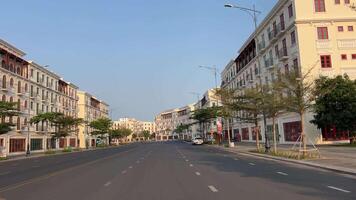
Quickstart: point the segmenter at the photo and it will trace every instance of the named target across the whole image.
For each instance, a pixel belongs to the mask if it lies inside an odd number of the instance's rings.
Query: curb
[[[245,152],[235,151],[218,147],[213,147],[232,153],[241,154],[241,155],[257,157],[259,158],[273,160],[281,161],[291,163],[307,166],[317,168],[335,172],[343,174],[356,176],[356,170],[354,169],[347,168],[341,167],[337,167],[328,165],[324,165],[313,163],[308,162],[299,160],[294,160],[286,158],[277,157],[268,155],[264,155],[256,153],[249,152]]]
[[[82,149],[78,151],[67,152],[63,152],[60,150],[58,151],[54,154],[49,154],[41,153],[33,154],[27,157],[22,155],[17,157],[18,156],[12,157],[8,157],[8,159],[0,161],[0,164],[3,163],[15,161],[24,160],[34,159],[36,158],[49,157],[56,156],[73,154],[78,153],[80,153],[94,151],[107,149],[118,148],[124,146],[126,146],[126,144],[124,145],[116,146],[112,146],[104,148],[83,149]]]

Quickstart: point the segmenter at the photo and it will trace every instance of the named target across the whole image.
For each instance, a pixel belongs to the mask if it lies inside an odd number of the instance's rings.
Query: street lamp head
[[[235,7],[231,4],[225,4],[224,7],[228,8],[232,8]]]

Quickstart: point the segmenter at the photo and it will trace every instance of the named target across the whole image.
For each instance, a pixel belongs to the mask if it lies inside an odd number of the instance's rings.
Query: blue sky
[[[12,0],[2,2],[0,37],[14,45],[27,53],[26,58],[44,65],[50,65],[51,69],[77,85],[81,88],[108,102],[111,106],[114,117],[135,117],[142,120],[153,120],[155,114],[163,110],[182,106],[196,101],[196,97],[189,92],[195,92],[202,93],[214,85],[212,73],[198,68],[199,65],[215,65],[221,70],[236,53],[253,29],[252,18],[245,13],[235,9],[229,9],[222,7],[226,3],[238,3],[243,6],[251,6],[254,2],[263,13],[258,17],[261,21],[277,0],[165,0],[30,0]]]

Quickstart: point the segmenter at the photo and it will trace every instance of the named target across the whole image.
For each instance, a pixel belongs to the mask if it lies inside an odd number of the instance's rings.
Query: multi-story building
[[[194,137],[199,136],[207,137],[207,133],[216,132],[215,125],[215,119],[203,126],[198,125],[200,124],[194,122],[191,118],[194,111],[198,109],[212,107],[220,105],[221,103],[218,97],[215,93],[215,89],[209,89],[198,102],[179,108],[168,110],[163,112],[159,114],[155,117],[156,131],[156,140],[180,139],[189,140]],[[175,129],[180,125],[190,125],[189,129],[183,133],[179,134],[175,133]]]
[[[88,124],[89,123],[97,119],[102,118],[109,118],[109,105],[103,101],[98,99],[92,95],[84,91],[78,91],[77,94],[79,100],[78,101],[78,117],[84,119],[84,121],[89,122],[79,126],[79,136],[78,134],[79,142],[79,146],[80,148],[84,148],[95,147],[96,143],[97,137],[93,135],[91,135],[92,129]]]
[[[349,0],[312,0],[308,1],[296,0],[279,0],[270,12],[239,50],[238,56],[228,63],[222,74],[222,88],[241,89],[253,87],[257,84],[267,84],[276,78],[277,70],[287,74],[291,69],[305,75],[310,70],[310,78],[314,79],[320,76],[333,76],[347,73],[352,79],[356,79],[356,35],[355,31],[356,25],[356,12],[350,6],[353,2]],[[297,114],[287,113],[278,118],[277,130],[279,131],[279,139],[281,143],[295,142],[300,136],[300,119]],[[310,140],[315,143],[324,143],[331,141],[348,139],[346,135],[336,131],[326,130],[321,131],[310,123],[313,113],[308,113],[305,117],[306,128],[305,132]],[[234,121],[231,128],[236,137],[240,137],[244,141],[253,141],[257,138],[252,125]],[[267,124],[268,135],[272,133],[272,127],[270,119]],[[259,123],[262,131],[264,129],[263,124]]]
[[[132,135],[134,134],[138,136],[141,136],[141,133],[144,131],[149,131],[151,135],[152,134],[155,132],[154,127],[155,127],[153,122],[150,122],[140,121],[134,118],[120,118],[119,120],[115,121],[114,120],[113,127],[115,129],[122,128],[126,128],[131,130],[132,132],[132,134],[126,138],[128,141],[132,141]],[[143,139],[142,136],[141,138],[137,138],[139,139]]]
[[[14,129],[6,134],[0,135],[0,145],[3,154],[10,155],[24,154],[29,146],[30,152],[42,152],[48,149],[64,148],[68,146],[77,147],[77,137],[75,133],[65,138],[53,139],[50,134],[55,129],[46,123],[42,123],[34,125],[28,123],[31,118],[42,112],[61,112],[67,115],[77,116],[77,101],[76,94],[77,86],[66,82],[57,75],[44,67],[32,61],[26,61],[23,57],[25,53],[5,41],[0,40],[0,56],[1,68],[0,66],[1,89],[0,93],[2,101],[17,102],[20,115],[15,117],[2,118],[2,121],[12,122],[16,125]]]

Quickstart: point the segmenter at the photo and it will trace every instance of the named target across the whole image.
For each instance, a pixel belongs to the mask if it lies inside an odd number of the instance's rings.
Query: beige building
[[[84,91],[79,91],[77,92],[78,100],[78,109],[79,107],[78,117],[83,119],[87,122],[89,123],[97,119],[102,118],[109,118],[109,105],[103,101],[98,99],[92,95]],[[80,126],[79,127],[79,135],[78,133],[79,141],[79,147],[82,148],[95,147],[96,145],[96,140],[97,140],[96,136],[92,136],[90,133],[94,130],[91,129],[87,123]]]
[[[128,141],[132,141],[132,135],[134,134],[138,136],[144,131],[149,131],[151,135],[152,134],[153,134],[155,130],[155,127],[153,122],[150,122],[140,121],[134,118],[120,118],[119,120],[115,121],[114,120],[113,127],[115,129],[122,128],[126,128],[131,130],[132,132],[133,133],[129,136],[127,138]],[[140,139],[144,139],[142,138],[137,138]]]
[[[0,135],[0,147],[3,154],[8,155],[13,155],[24,154],[28,149],[32,152],[42,152],[48,149],[60,149],[68,146],[77,147],[78,140],[75,132],[66,138],[61,138],[57,140],[51,138],[50,133],[54,131],[54,128],[45,123],[34,125],[28,123],[31,118],[42,112],[61,112],[67,115],[77,116],[77,101],[76,94],[78,88],[74,85],[65,81],[56,74],[50,71],[46,68],[32,61],[27,61],[24,59],[25,53],[5,41],[0,40],[0,58],[1,68],[0,66],[1,89],[0,93],[2,101],[14,102],[18,102],[18,107],[21,113],[20,116],[7,118],[1,120],[16,124],[14,130],[6,134]]]
[[[356,28],[356,12],[349,6],[356,1],[315,0],[306,1],[302,0],[279,0],[271,11],[243,45],[239,51],[238,56],[228,63],[221,75],[223,88],[239,88],[237,89],[249,88],[261,83],[266,84],[272,81],[276,78],[276,68],[284,73],[290,70],[296,70],[304,74],[308,71],[312,69],[311,78],[316,78],[321,75],[330,76],[340,75],[345,73],[355,80],[356,76],[356,34],[354,29]],[[296,141],[300,134],[300,119],[296,114],[288,113],[279,117],[277,127],[280,136],[279,139],[281,143],[292,143]],[[305,117],[306,129],[305,131],[312,142],[319,144],[345,140],[348,137],[344,134],[329,130],[319,130],[309,122],[312,118],[312,113],[308,113]],[[244,141],[256,141],[256,134],[252,131],[253,125],[241,123],[235,121],[230,128],[233,132],[233,136]],[[268,134],[270,135],[272,128],[271,122],[269,119],[267,123]],[[260,122],[261,129],[264,130],[263,123]]]
[[[215,89],[210,89],[204,93],[203,97],[198,102],[179,108],[168,110],[158,114],[155,118],[156,130],[156,139],[161,140],[180,139],[189,140],[195,137],[199,136],[203,137],[207,137],[209,132],[216,132],[215,121],[216,120],[212,120],[211,123],[207,123],[204,127],[199,125],[195,121],[191,119],[192,113],[196,110],[202,108],[214,107],[215,106],[220,105],[219,98],[215,94]],[[176,134],[175,129],[180,125],[190,125],[188,130],[181,134]]]

